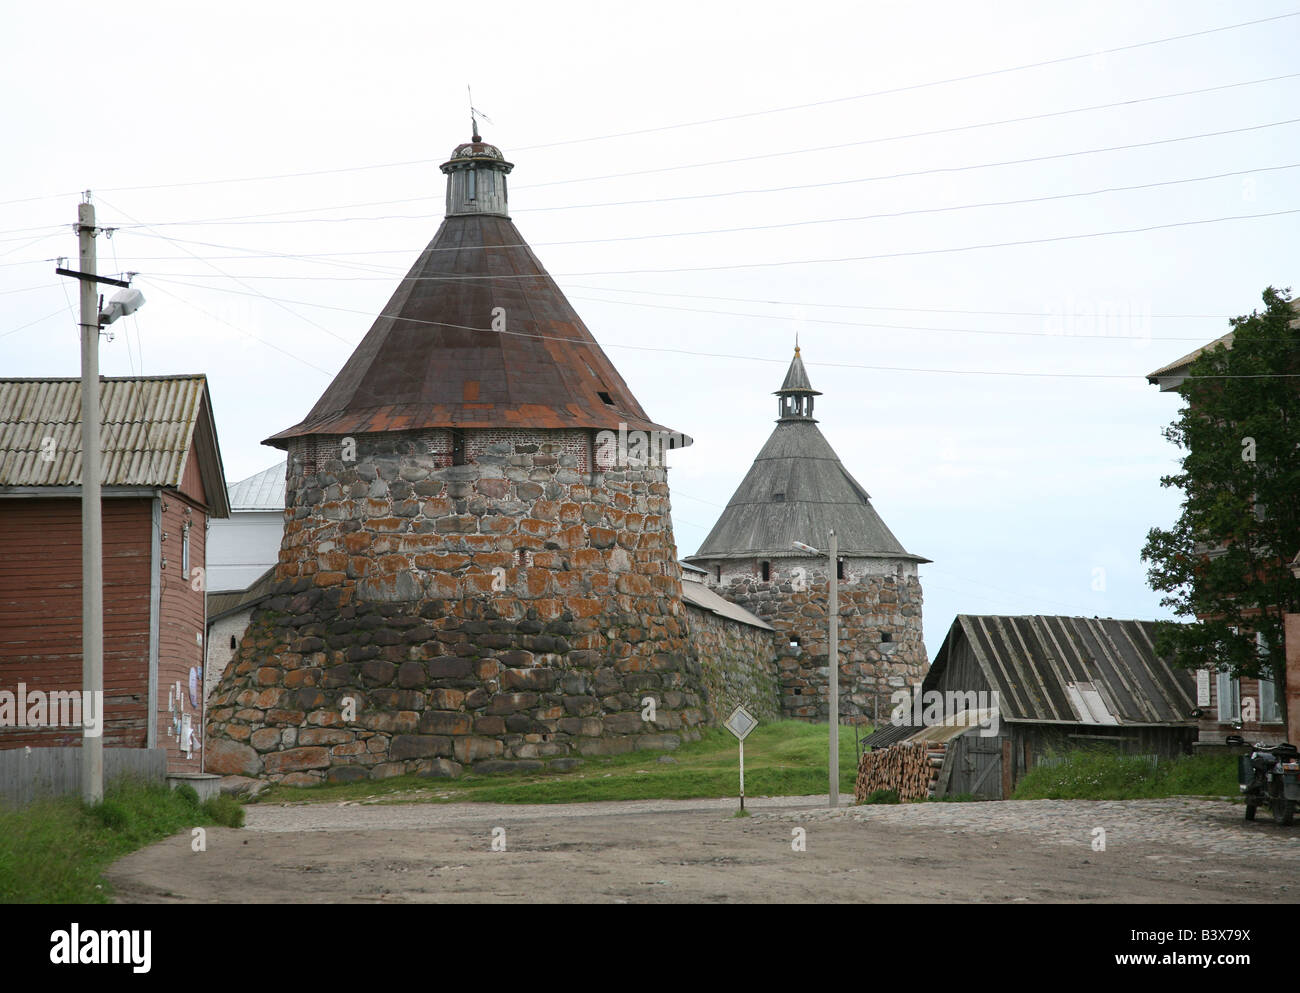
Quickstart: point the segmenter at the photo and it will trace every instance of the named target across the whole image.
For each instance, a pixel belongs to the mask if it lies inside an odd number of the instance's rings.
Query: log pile
[[[933,798],[946,754],[946,744],[937,742],[912,742],[904,741],[895,743],[885,748],[867,751],[861,757],[855,787],[855,800],[860,803],[877,790],[888,789],[896,791],[901,801]]]

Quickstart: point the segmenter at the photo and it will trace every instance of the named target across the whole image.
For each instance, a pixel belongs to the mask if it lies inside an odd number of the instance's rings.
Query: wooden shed
[[[1024,772],[1053,755],[1090,746],[1112,748],[1124,753],[1170,757],[1190,753],[1197,736],[1194,675],[1173,667],[1154,650],[1155,622],[1041,615],[1021,617],[958,615],[920,688],[922,701],[943,700],[946,719],[965,711],[994,706],[996,721],[948,736],[945,756],[934,785],[935,796],[969,794],[982,799],[1007,799]],[[874,748],[886,747],[928,730],[903,723],[884,727],[866,740]]]
[[[101,384],[104,614],[104,744],[106,749],[165,749],[168,773],[202,772],[203,680],[205,597],[205,540],[209,518],[229,515],[227,492],[205,376],[104,378]],[[70,379],[0,379],[0,693],[22,694],[80,691],[82,678],[81,453],[80,380]],[[47,717],[44,723],[29,721],[15,709],[0,724],[0,750],[77,748],[82,728]]]

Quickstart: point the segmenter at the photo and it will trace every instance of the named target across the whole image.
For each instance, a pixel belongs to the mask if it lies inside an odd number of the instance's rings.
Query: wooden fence
[[[82,753],[80,748],[68,748],[20,748],[0,750],[0,800],[9,805],[24,805],[39,797],[81,794]],[[123,777],[133,777],[151,783],[163,784],[166,779],[167,766],[165,749],[104,748],[103,752],[105,784]]]

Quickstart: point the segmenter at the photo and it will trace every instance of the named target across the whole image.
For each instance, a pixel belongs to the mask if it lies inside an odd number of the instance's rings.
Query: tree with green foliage
[[[1263,292],[1264,310],[1231,320],[1232,344],[1208,348],[1190,364],[1185,382],[1177,389],[1187,403],[1163,435],[1185,452],[1180,471],[1160,478],[1162,487],[1178,487],[1184,495],[1180,516],[1171,529],[1151,528],[1142,552],[1152,589],[1165,594],[1160,602],[1192,623],[1161,625],[1156,647],[1181,667],[1229,669],[1232,675],[1273,679],[1280,705],[1285,709],[1285,656],[1283,646],[1283,614],[1300,612],[1300,581],[1291,572],[1290,563],[1300,549],[1300,331],[1289,326],[1297,317],[1288,292],[1270,287]]]

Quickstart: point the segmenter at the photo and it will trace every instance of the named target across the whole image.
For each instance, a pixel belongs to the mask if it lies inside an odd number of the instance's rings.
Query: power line
[[[842,368],[855,370],[1038,378],[1101,379],[1125,380],[1146,379],[1140,374],[1074,373],[1047,373],[1003,370],[973,370],[883,366],[822,361],[806,363],[819,368]],[[380,313],[375,320],[385,319],[420,325],[540,340],[559,341],[582,347],[602,348],[600,343],[561,336],[510,330],[499,331],[489,328],[425,320]],[[611,342],[602,347],[607,347],[658,353],[678,354],[696,357],[751,361],[783,365],[788,364],[788,357],[769,358],[760,356],[705,352],[686,349],[616,343]],[[1260,374],[1186,377],[1190,379],[1225,379],[1300,378],[1300,373],[1292,374]],[[160,279],[144,276],[150,283],[158,283]],[[218,290],[222,292],[237,292],[228,290]],[[160,280],[172,283],[176,280]]]
[[[686,272],[724,271],[806,265],[846,263],[947,254],[997,248],[1018,247],[1173,229],[1240,220],[1257,219],[1300,213],[1300,207],[1254,214],[1233,215],[1216,218],[1199,219],[1138,227],[1031,239],[868,255],[721,265],[622,270],[603,270],[557,274],[559,278],[616,275],[667,274]],[[488,280],[520,280],[558,278],[553,274],[510,274],[506,275],[452,275],[432,277],[405,277],[402,282],[458,282]],[[383,276],[299,276],[250,274],[243,278],[258,279],[312,281],[320,280],[343,281],[375,281],[390,278]],[[209,278],[207,274],[175,273],[171,275],[187,278]]]
[[[41,323],[54,317],[59,316],[70,310],[71,303],[69,298],[67,306],[58,308],[57,310],[40,318],[5,332],[0,333],[0,337],[6,337]]]
[[[1204,342],[1204,335],[1190,336],[1168,336],[1101,334],[1079,334],[1062,330],[1033,331],[1029,330],[975,329],[880,324],[795,317],[787,315],[766,315],[696,308],[678,307],[629,301],[605,300],[597,298],[573,296],[575,300],[685,312],[783,322],[788,324],[795,322],[833,326],[888,330],[903,330],[924,333],[989,335],[1020,337],[1039,337],[1061,339],[1088,339],[1122,341],[1137,341]],[[1108,318],[1123,315],[1094,315]],[[1287,339],[1300,342],[1300,337],[1295,339]]]
[[[912,84],[830,99],[654,127],[518,147],[516,151],[526,151],[662,132],[838,104],[979,79],[1115,54],[1268,23],[1300,15],[1300,10],[1283,14],[1095,51]],[[104,192],[125,192],[278,180],[430,164],[436,160],[426,158],[320,170],[310,170],[242,177],[107,188]],[[80,190],[0,201],[0,206],[31,202],[58,197],[77,195]]]
[[[224,277],[233,281],[255,293],[260,293],[237,277],[225,272],[220,267],[190,251],[182,245],[171,242],[197,260],[205,263]],[[294,311],[269,297],[265,297],[286,312],[323,332],[344,342],[350,344],[347,340],[329,329]],[[100,199],[104,204],[128,217],[131,216],[104,200],[101,195]],[[158,235],[166,241],[171,241],[166,235]]]
[[[688,122],[520,147],[515,151],[525,151],[662,132],[669,130],[701,126],[825,106],[928,88],[1098,57],[1266,23],[1300,15],[1300,10],[1281,15],[1101,50],[926,82],[895,87],[854,95]]]
[[[697,162],[610,174],[573,178],[515,186],[519,190],[647,175],[723,165],[730,165],[765,159],[826,152],[922,137],[928,137],[1047,119],[1213,92],[1300,77],[1300,72],[1165,94],[1024,116],[882,137],[878,137],[800,149],[776,151],[727,159]]]
[[[0,291],[0,295],[5,295],[21,293],[50,288],[63,285],[61,283],[51,283],[47,284],[41,284],[34,286],[22,287],[14,289]]]
[[[769,301],[738,298],[579,286],[573,288],[695,299],[708,299],[759,304],[905,312],[936,313],[987,316],[1022,316],[1042,319],[1052,317],[1051,312],[997,311],[986,311],[928,308],[906,308],[845,304],[803,303],[795,301]],[[684,309],[702,313],[794,321],[805,320],[811,323],[852,323],[848,322],[826,322],[788,315],[773,316],[688,308],[668,308],[652,304],[643,304],[656,309]],[[144,278],[206,290],[258,297],[262,294],[184,282],[161,274],[150,274]],[[1142,314],[1142,318],[1161,319],[1204,319],[1229,320],[1232,315],[1216,314]],[[370,314],[370,312],[324,304],[318,302],[280,298],[286,303],[356,314]],[[923,330],[945,330],[958,331],[970,329],[951,329],[917,328],[913,326],[870,324],[854,324],[853,326]],[[1114,313],[1094,313],[1072,312],[1066,316],[1073,318],[1114,318]],[[618,304],[637,305],[632,302],[574,296],[572,299]],[[1189,338],[1160,336],[1150,339],[1160,341],[1203,340],[1203,336]]]
[[[695,308],[685,308],[625,301],[615,301],[584,297],[573,297],[572,299],[632,306],[791,323],[798,321],[805,323],[869,329],[910,331],[924,333],[986,335],[1021,337],[1038,337],[1059,339],[1170,342],[1205,342],[1205,335],[1186,336],[1123,335],[1119,334],[1083,334],[1062,330],[1031,331],[1019,330],[955,328],[854,322],[792,317],[787,315],[766,315]],[[238,295],[268,298],[263,294],[244,292],[225,288],[209,287],[155,275],[146,278],[176,285]],[[309,301],[275,298],[284,303],[318,308],[337,312],[370,316],[372,312]],[[1109,319],[1120,315],[1111,314],[1091,315],[1073,314],[1069,317],[1100,317]],[[1300,342],[1300,338],[1260,339],[1263,340]],[[415,319],[388,317],[396,320],[411,321]],[[459,325],[442,325],[460,329]],[[1036,314],[1040,318],[1046,315]]]
[[[512,214],[653,204],[817,189],[932,175],[1052,161],[1081,156],[1136,149],[1237,134],[1300,123],[1300,118],[1296,118],[1226,130],[1208,132],[1113,146],[1108,146],[1009,160],[942,167],[816,183],[712,192],[677,196],[512,209]],[[428,214],[338,218],[307,218],[298,220],[266,222],[278,224],[295,223],[348,223],[360,221],[401,220],[429,220]],[[166,222],[135,225],[154,229],[165,224],[172,226],[215,222]],[[118,224],[120,228],[132,228],[130,224]],[[252,220],[231,223],[260,223]]]
[[[724,164],[732,164],[760,159],[823,151],[973,130],[1002,125],[1045,119],[1211,92],[1300,77],[1300,72],[1215,86],[1045,113],[864,140],[797,150],[789,150],[710,162],[702,162],[580,179],[574,178],[514,187],[519,190],[594,180],[639,175]],[[193,225],[225,223],[254,223],[253,219],[313,212],[309,209],[173,222],[162,222],[153,226]],[[258,223],[302,223],[326,221],[384,220],[405,219],[423,215],[388,215],[375,218],[308,218],[297,221],[265,222]],[[381,201],[315,209],[348,209],[358,206],[368,206],[443,199],[435,196],[424,196],[400,200]]]
[[[202,309],[184,298],[162,287],[154,286],[158,291],[176,300],[208,318],[224,325],[247,337],[327,376],[332,376],[333,374],[309,361],[265,339],[261,338]]]
[[[692,299],[714,300],[755,304],[840,309],[953,314],[988,316],[1019,316],[1040,318],[1047,316],[1041,311],[987,311],[938,308],[894,307],[877,305],[817,303],[802,301],[766,300],[697,294],[690,294],[593,286],[570,285],[575,289]],[[1233,315],[1215,314],[1149,314],[1144,316],[1156,319],[1228,319]],[[1112,315],[1103,314],[1077,313],[1071,317],[1107,317]]]
[[[628,206],[709,199],[834,187],[887,180],[966,171],[1065,159],[1079,156],[1157,146],[1193,140],[1237,134],[1293,124],[1300,122],[1298,118],[1234,129],[1161,139],[1151,141],[994,162],[954,166],[817,183],[723,191],[667,197],[528,208],[518,212],[534,212],[584,209],[617,206]]]
[[[508,249],[602,244],[771,230],[959,211],[973,209],[1021,205],[1186,184],[1254,174],[1300,168],[1300,162],[1284,165],[1261,167],[1187,178],[1025,198],[871,214],[756,225],[565,241],[437,248],[425,247],[424,252],[496,251]],[[343,252],[298,254],[179,238],[174,239],[130,229],[132,233],[179,243],[242,252],[246,254],[224,257],[224,260],[281,258],[313,262],[338,258],[345,259],[366,255],[411,255],[412,248]],[[138,255],[133,261],[173,261],[175,256],[151,257]],[[371,265],[371,270],[401,273],[400,269]],[[363,263],[338,262],[333,264],[355,268],[366,267]],[[319,219],[329,221],[348,219]]]

